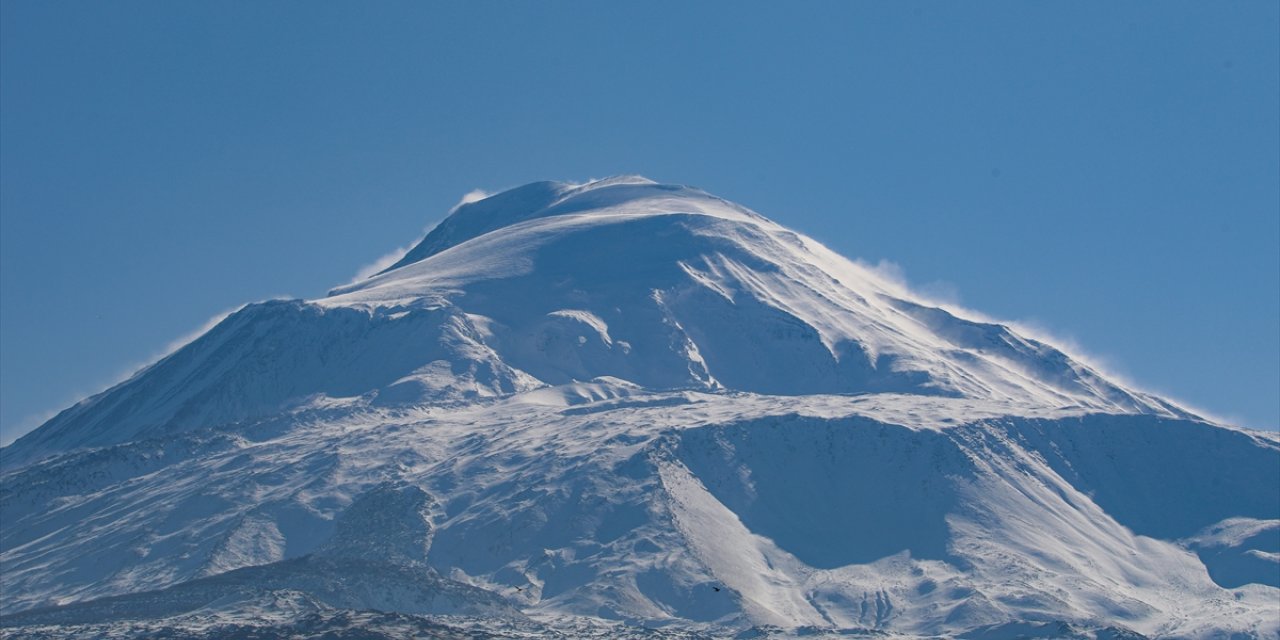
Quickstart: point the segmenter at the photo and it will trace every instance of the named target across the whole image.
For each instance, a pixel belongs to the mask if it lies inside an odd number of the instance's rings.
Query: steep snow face
[[[923,302],[872,272],[740,206],[692,188],[622,177],[580,185],[538,182],[461,206],[391,269],[315,301],[277,301],[247,306],[194,342],[117,387],[65,411],[6,451],[7,464],[18,464],[60,449],[107,445],[197,426],[246,420],[301,406],[349,402],[409,405],[502,396],[539,387],[613,378],[651,390],[720,389],[782,395],[891,392],[982,399],[1030,406],[1179,415],[1187,414],[1159,399],[1125,389],[1050,345],[1018,335],[1003,325],[970,321]]]

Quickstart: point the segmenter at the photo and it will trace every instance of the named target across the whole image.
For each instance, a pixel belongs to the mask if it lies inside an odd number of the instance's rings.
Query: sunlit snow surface
[[[592,637],[714,635],[879,634],[980,637],[1276,637],[1280,632],[1280,441],[1275,436],[1214,425],[1156,397],[1123,387],[1056,348],[1002,326],[960,318],[754,213],[695,189],[624,177],[580,185],[538,182],[460,207],[390,270],[312,301],[274,301],[246,306],[195,341],[109,391],[81,402],[2,451],[0,583],[6,634],[193,635],[258,623],[286,636],[289,627],[382,629],[442,637]]]

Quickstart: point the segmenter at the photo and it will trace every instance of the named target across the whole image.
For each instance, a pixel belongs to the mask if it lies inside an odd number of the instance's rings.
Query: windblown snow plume
[[[246,306],[125,382],[67,409],[0,452],[0,621],[7,637],[257,634],[266,638],[357,629],[372,637],[708,637],[873,636],[995,638],[1275,637],[1280,631],[1280,438],[1215,424],[1165,400],[1117,382],[1066,351],[1012,328],[915,295],[891,274],[852,261],[741,206],[696,189],[625,176],[581,184],[545,182],[466,198],[420,241],[371,274],[316,300],[276,300]]]

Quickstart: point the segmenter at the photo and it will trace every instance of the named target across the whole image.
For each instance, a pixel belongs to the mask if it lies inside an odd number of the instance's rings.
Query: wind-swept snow
[[[288,603],[295,613],[261,623],[347,625],[335,610],[369,608],[414,615],[471,614],[485,630],[581,628],[585,637],[619,622],[703,633],[882,633],[976,637],[1274,636],[1280,632],[1280,443],[1273,437],[1207,423],[1163,400],[1116,384],[1062,350],[998,324],[959,317],[749,210],[692,188],[623,177],[583,184],[537,183],[461,205],[390,269],[313,301],[275,301],[245,306],[199,338],[118,386],[68,409],[0,453],[0,579],[2,624],[38,634],[65,624],[154,629],[159,618],[188,631],[213,609],[224,624]],[[368,625],[409,625],[404,619],[367,619]]]

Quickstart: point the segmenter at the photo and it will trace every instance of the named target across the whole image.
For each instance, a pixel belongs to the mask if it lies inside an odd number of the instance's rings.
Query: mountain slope
[[[113,388],[84,400],[0,452],[0,577],[6,626],[37,619],[77,623],[154,617],[158,597],[168,617],[206,606],[210,592],[244,603],[299,590],[327,606],[434,613],[397,599],[342,596],[309,568],[354,562],[430,577],[461,598],[450,611],[501,611],[501,601],[554,626],[575,616],[719,632],[814,629],[993,638],[1027,629],[1206,637],[1227,632],[1274,638],[1280,622],[1280,439],[1208,423],[1162,399],[1117,384],[1061,350],[1000,325],[961,318],[751,211],[695,189],[623,177],[579,185],[538,182],[459,207],[389,270],[315,300],[249,304],[198,339]]]

